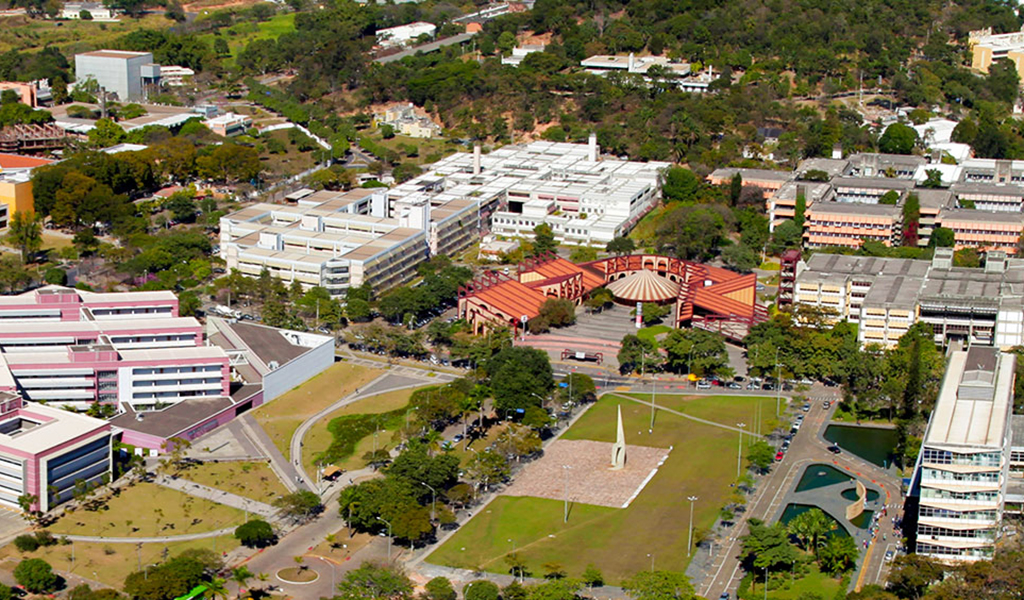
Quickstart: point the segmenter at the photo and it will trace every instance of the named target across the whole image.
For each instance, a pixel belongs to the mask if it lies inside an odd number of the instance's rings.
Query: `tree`
[[[463,596],[464,600],[499,600],[500,591],[497,585],[487,580],[475,580],[466,584],[463,588]]]
[[[314,492],[307,490],[300,490],[295,492],[279,497],[273,501],[273,505],[281,510],[283,515],[297,522],[305,522],[323,510],[323,506],[318,495]]]
[[[726,264],[738,271],[744,272],[748,272],[760,265],[760,256],[758,252],[745,244],[741,243],[727,246],[721,253],[721,257]]]
[[[67,285],[67,275],[66,271],[57,267],[51,267],[46,269],[43,278],[45,282],[51,285],[58,285],[62,286]]]
[[[94,148],[107,148],[123,142],[126,136],[125,131],[111,119],[107,118],[101,118],[94,123],[94,128],[88,132],[89,145]]]
[[[271,525],[265,521],[258,519],[253,519],[236,528],[234,533],[234,537],[239,540],[242,545],[252,548],[264,548],[273,544],[277,539],[275,534]]]
[[[255,149],[232,143],[225,143],[216,147],[209,153],[196,159],[196,165],[199,176],[227,183],[234,183],[238,181],[248,181],[256,179],[263,168]]]
[[[539,310],[539,316],[544,319],[553,327],[563,327],[571,325],[575,322],[576,318],[575,311],[575,305],[572,301],[561,298],[548,298],[541,306]]]
[[[689,260],[706,260],[713,256],[724,238],[726,231],[725,215],[731,214],[726,208],[709,205],[699,205],[697,206],[683,206],[665,215],[656,230],[656,244],[660,252],[673,251],[677,257]]]
[[[779,523],[769,526],[756,519],[749,519],[749,534],[742,538],[741,558],[745,569],[750,572],[788,570],[797,562],[797,552],[789,542],[786,527]]]
[[[932,232],[929,241],[929,247],[933,248],[938,247],[953,247],[955,244],[955,234],[953,230],[943,227],[936,227]]]
[[[620,367],[620,371],[625,374],[637,371],[654,371],[661,361],[661,357],[657,350],[657,344],[650,338],[641,338],[632,334],[628,334],[622,339],[617,357]]]
[[[688,169],[680,167],[670,167],[664,175],[664,180],[662,184],[662,196],[668,201],[691,202],[695,200],[698,192],[702,185],[698,176]]]
[[[486,362],[485,369],[490,377],[496,410],[505,411],[518,409],[533,405],[539,405],[540,401],[537,397],[546,397],[553,387],[554,383],[549,357],[545,351],[530,347],[519,346],[503,349]]]
[[[573,580],[560,578],[558,579],[552,579],[540,584],[529,587],[528,596],[528,600],[576,600],[578,592],[581,586],[580,582]]]
[[[30,258],[40,249],[42,242],[42,227],[33,212],[17,211],[11,218],[9,224],[9,230],[7,235],[8,241],[14,245],[20,250],[23,262],[29,262]]]
[[[243,565],[242,566],[231,569],[231,581],[237,584],[239,591],[239,598],[241,598],[243,588],[245,588],[247,582],[256,576],[251,572],[247,566]]]
[[[604,578],[602,572],[592,564],[589,564],[585,569],[582,576],[581,581],[590,588],[604,586]]]
[[[743,184],[741,172],[736,172],[730,180],[729,193],[729,198],[731,206],[736,206],[743,190]]]
[[[773,463],[776,452],[772,446],[763,440],[757,440],[748,446],[748,451],[746,457],[750,464],[760,471],[765,472]]]
[[[425,592],[422,597],[425,600],[457,600],[457,594],[450,580],[444,577],[439,576],[432,579],[425,584]]]
[[[892,123],[885,131],[879,140],[879,150],[884,153],[895,154],[911,154],[918,140],[918,133],[911,127],[902,123]]]
[[[572,372],[563,379],[559,386],[560,390],[559,393],[563,401],[577,404],[585,402],[590,402],[596,399],[596,385],[592,377],[582,373]]]
[[[49,563],[39,558],[32,558],[21,561],[15,568],[13,573],[16,581],[28,591],[34,593],[44,593],[54,590],[59,578],[53,571]]]
[[[546,223],[541,223],[533,228],[534,235],[532,256],[540,256],[554,251],[558,245],[555,239],[551,226]]]
[[[204,582],[206,589],[204,593],[204,598],[215,599],[219,598],[226,599],[228,595],[228,591],[226,585],[226,580],[218,577],[214,577]]]
[[[960,267],[977,268],[981,266],[981,255],[975,248],[963,248],[954,252],[954,266]]]
[[[920,210],[920,202],[917,194],[911,192],[908,196],[903,208],[903,245],[910,247],[917,247],[919,238]]]
[[[831,536],[820,551],[819,557],[822,570],[833,575],[837,575],[847,572],[854,566],[859,555],[859,550],[855,541],[850,536]]]
[[[195,221],[197,214],[197,207],[194,198],[194,193],[190,191],[179,191],[171,195],[164,206],[171,212],[175,221],[182,223],[191,223]]]
[[[922,597],[930,585],[942,579],[945,568],[942,564],[931,558],[920,554],[899,555],[894,562],[888,578],[889,589],[900,598],[911,600],[916,600]]]
[[[802,231],[804,224],[807,204],[806,199],[806,195],[798,192],[795,203],[793,223]]]
[[[686,575],[678,572],[658,571],[642,571],[623,582],[623,588],[630,597],[636,600],[691,600],[697,598],[691,585]]]
[[[588,246],[578,246],[573,248],[570,254],[570,261],[578,264],[579,263],[591,262],[597,259],[597,251],[595,248]]]
[[[837,524],[831,518],[818,508],[813,508],[794,517],[786,526],[788,531],[797,537],[804,549],[813,552],[817,557],[819,547],[824,541],[826,536],[837,528]]]
[[[411,600],[413,596],[413,585],[407,576],[396,568],[368,562],[359,568],[349,572],[338,586],[339,594],[335,597],[341,600]]]
[[[802,244],[802,237],[803,235],[802,226],[797,224],[795,220],[786,220],[776,226],[772,236],[772,241],[769,250],[774,254],[780,254],[785,250],[793,248],[800,248]]]
[[[900,197],[900,193],[893,190],[889,190],[879,198],[878,203],[882,205],[894,205],[898,204]]]
[[[674,329],[661,343],[667,354],[667,363],[668,368],[678,373],[693,373],[699,376],[718,373],[728,369],[728,356],[723,337],[718,334],[700,329]]]
[[[80,255],[86,256],[95,252],[99,245],[99,241],[92,227],[85,227],[76,233],[73,238],[73,242]]]
[[[606,251],[614,254],[618,256],[620,255],[631,254],[635,249],[635,243],[631,238],[625,237],[617,237],[607,243],[606,247]]]
[[[651,302],[642,303],[641,310],[641,314],[642,320],[645,325],[652,325],[661,322],[662,319],[670,314],[673,309],[673,305],[663,305]]]
[[[942,172],[937,169],[928,169],[926,172],[926,179],[918,185],[923,188],[935,189],[944,187],[942,179]]]
[[[475,453],[466,468],[465,473],[468,479],[475,482],[482,487],[501,482],[509,477],[511,470],[506,458],[498,453],[487,450]]]

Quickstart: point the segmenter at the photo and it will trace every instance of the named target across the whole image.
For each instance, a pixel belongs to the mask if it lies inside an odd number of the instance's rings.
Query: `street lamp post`
[[[563,522],[567,524],[568,516],[568,471],[572,468],[568,465],[562,465],[563,471],[564,499],[564,509]]]
[[[689,557],[691,554],[692,545],[693,523],[693,517],[694,503],[698,500],[698,496],[687,496],[690,503],[689,528],[688,541],[688,545],[687,556]]]
[[[745,423],[737,423],[737,427],[740,428],[738,448],[737,461],[737,479],[739,479],[741,472],[742,441],[742,439],[746,425]]]
[[[656,386],[656,378],[652,378],[652,385],[651,408],[651,415],[650,420],[649,433],[653,433],[653,429],[655,417]]]
[[[392,534],[392,527],[390,522],[384,519],[377,515],[377,520],[384,522],[388,528],[388,536],[387,557],[389,564],[391,561]]]
[[[649,553],[648,552],[647,557],[651,559],[651,570],[652,574],[654,572],[655,564],[655,557],[654,553]]]
[[[432,493],[431,515],[431,519],[432,523],[435,519],[436,511],[436,492],[435,488],[424,482],[421,482],[422,485],[429,488]]]

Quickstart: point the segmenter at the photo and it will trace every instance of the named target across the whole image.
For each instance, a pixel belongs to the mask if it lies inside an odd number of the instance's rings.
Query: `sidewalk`
[[[179,491],[187,494],[258,515],[268,520],[273,519],[277,513],[277,509],[270,505],[214,488],[192,482],[182,478],[173,478],[160,474],[155,480],[158,485]]]

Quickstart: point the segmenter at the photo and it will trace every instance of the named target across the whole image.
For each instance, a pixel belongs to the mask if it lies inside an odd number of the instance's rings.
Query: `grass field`
[[[664,216],[681,205],[677,203],[673,203],[666,205],[659,205],[652,210],[641,219],[628,235],[636,244],[637,248],[641,250],[654,244],[656,230]]]
[[[579,577],[589,563],[601,568],[608,582],[616,583],[638,571],[650,567],[649,554],[653,552],[658,569],[683,571],[688,561],[686,556],[688,505],[684,497],[696,494],[694,525],[701,530],[711,527],[728,496],[736,475],[736,433],[663,412],[659,414],[652,434],[648,434],[649,408],[607,395],[588,410],[562,438],[614,442],[616,406],[621,404],[627,444],[675,449],[641,493],[626,510],[579,505],[574,506],[567,525],[562,524],[561,502],[534,498],[500,498],[480,511],[445,544],[428,557],[429,563],[507,573],[504,557],[511,549],[510,537],[516,540],[518,551],[530,571],[543,575],[542,564],[559,561],[571,576]],[[716,421],[729,424],[747,418],[744,402],[720,403]]]
[[[213,531],[222,528],[241,524],[244,517],[243,511],[192,496],[154,484],[141,483],[123,490],[119,496],[112,498],[104,509],[92,512],[80,509],[63,517],[48,528],[53,534],[63,534],[148,537]]]
[[[374,142],[397,152],[402,156],[402,161],[420,165],[432,162],[429,158],[439,154],[444,155],[460,149],[450,144],[448,139],[436,138],[414,138],[396,134],[392,139],[382,139],[378,134],[370,136]],[[411,145],[416,146],[418,150],[417,156],[407,157],[401,147]]]
[[[819,571],[817,565],[812,563],[808,574],[802,578],[788,583],[782,588],[769,589],[767,596],[768,600],[796,600],[805,594],[816,594],[823,598],[833,598],[839,590],[841,581]],[[743,600],[760,600],[764,597],[764,589],[760,584],[755,588],[751,588],[739,597]]]
[[[110,46],[115,39],[134,31],[142,29],[166,29],[175,23],[160,14],[151,14],[138,19],[123,17],[118,22],[102,23],[93,21],[71,20],[60,21],[37,19],[33,19],[26,16],[4,17],[0,31],[0,53],[12,50],[27,51],[36,51],[48,46],[54,46],[64,54],[69,56],[76,53]]]
[[[295,145],[289,144],[288,130],[278,130],[260,137],[261,142],[266,144],[266,137],[275,138],[283,142],[287,151],[282,154],[272,154],[266,150],[261,154],[260,159],[266,170],[275,175],[284,176],[296,175],[312,167],[316,164],[313,151],[300,152]]]
[[[739,422],[745,423],[748,431],[753,431],[754,416],[759,402],[763,422],[759,432],[763,435],[771,433],[776,407],[775,397],[686,395],[672,394],[657,394],[656,404],[699,418],[733,427]],[[646,402],[650,402],[650,394],[631,393],[626,395]],[[782,411],[785,411],[785,398],[782,402]]]
[[[328,429],[328,423],[339,416],[362,414],[376,414],[389,412],[405,407],[416,387],[377,395],[359,400],[332,413],[311,427],[304,438],[302,463],[307,473],[315,473],[314,459],[316,454],[324,451],[332,443],[332,436]],[[363,466],[362,455],[373,449],[373,435],[364,437],[357,445],[355,452],[345,460],[336,465],[347,470],[357,469]],[[393,427],[378,434],[378,444],[383,448],[392,449],[396,444],[391,435],[397,428]]]
[[[335,402],[351,393],[357,388],[368,383],[381,374],[381,370],[341,362],[335,364],[319,375],[255,410],[253,414],[258,423],[262,426],[277,448],[288,458],[289,446],[292,435],[301,423]]]
[[[58,235],[44,230],[42,233],[42,244],[41,249],[46,250],[55,249],[59,250],[68,247],[73,246],[73,238],[70,236]]]
[[[41,548],[34,552],[22,554],[10,544],[0,549],[0,560],[4,570],[11,570],[22,558],[42,558],[56,570],[68,572],[103,583],[118,589],[122,587],[126,577],[137,569],[140,560],[143,566],[161,563],[166,548],[167,556],[173,557],[187,549],[202,548],[214,550],[219,553],[233,550],[239,543],[231,536],[219,536],[215,538],[164,544],[145,544],[139,549],[136,544],[90,543],[78,542],[74,543],[74,561],[72,561],[72,545],[59,545]]]
[[[294,30],[295,12],[290,12],[276,15],[265,21],[257,23],[249,21],[241,22],[220,31],[219,36],[213,33],[203,34],[198,37],[212,48],[214,41],[218,36],[227,39],[230,55],[224,58],[225,66],[231,66],[241,51],[249,43],[258,39],[275,39],[283,34]]]
[[[208,462],[201,465],[190,468],[181,475],[183,479],[270,504],[277,497],[287,494],[289,492],[266,462]]]
[[[639,338],[652,341],[652,342],[657,343],[657,336],[670,332],[674,329],[667,325],[656,325],[654,326],[646,327],[639,330],[636,334]]]

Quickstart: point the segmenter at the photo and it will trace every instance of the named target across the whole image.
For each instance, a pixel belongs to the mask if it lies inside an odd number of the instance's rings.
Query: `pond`
[[[856,488],[852,488],[845,490],[841,493],[842,497],[848,500],[853,501],[857,500]],[[875,502],[880,496],[878,491],[871,489],[867,489],[866,502]]]
[[[847,482],[852,480],[853,477],[831,466],[823,464],[813,464],[806,468],[796,488],[795,492],[802,492],[814,489]]]
[[[844,425],[829,425],[826,430],[824,436],[828,440],[836,444],[845,452],[849,452],[881,467],[888,467],[892,462],[897,441],[897,434],[895,429]]]

